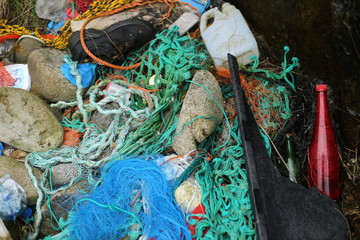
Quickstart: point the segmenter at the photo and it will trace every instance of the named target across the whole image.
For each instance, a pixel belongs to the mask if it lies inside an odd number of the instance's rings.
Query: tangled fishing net
[[[106,165],[101,171],[101,177],[98,183],[92,192],[80,198],[72,210],[68,220],[69,225],[63,233],[67,235],[69,239],[119,239],[128,236],[132,239],[138,239],[139,235],[143,239],[191,239],[191,236],[187,229],[185,222],[185,217],[172,196],[172,192],[168,181],[165,175],[155,162],[164,158],[160,156],[154,156],[145,158],[143,157],[115,160]],[[114,188],[114,183],[120,183],[122,184]],[[99,228],[94,228],[94,226],[102,226]]]
[[[221,109],[225,119],[209,137],[194,151],[185,156],[175,156],[172,145],[184,96],[196,71],[210,69],[211,64],[209,55],[201,41],[184,36],[180,38],[176,27],[157,34],[155,39],[141,49],[130,54],[123,65],[141,64],[136,70],[110,70],[101,72],[96,84],[86,90],[81,85],[81,77],[77,71],[77,65],[68,55],[64,60],[70,65],[77,84],[77,99],[72,102],[59,102],[52,105],[67,112],[61,123],[65,130],[65,140],[60,148],[41,153],[33,152],[26,157],[26,165],[39,193],[36,209],[37,215],[34,234],[29,236],[30,240],[37,238],[42,217],[41,206],[45,200],[50,213],[53,227],[60,233],[46,239],[120,239],[126,237],[133,239],[255,239],[256,230],[248,190],[248,183],[237,121],[225,109]],[[295,81],[291,73],[294,67],[299,66],[297,59],[293,59],[291,65],[285,60],[289,49],[285,49],[284,61],[279,72],[261,69],[257,58],[252,66],[243,70],[240,79],[250,105],[261,128],[268,151],[271,152],[270,139],[275,137],[285,127],[291,116],[289,100],[295,89]],[[174,200],[174,192],[185,180],[195,177],[197,182],[193,184],[201,188],[201,202],[204,212],[199,214],[182,210]],[[52,169],[58,164],[72,164],[77,170],[77,174],[65,186],[54,186],[52,182]],[[221,86],[223,97],[230,101],[233,94],[230,84],[228,71],[214,73]],[[123,5],[126,1],[117,1],[117,6],[110,5],[105,10],[105,1],[95,1],[81,18],[85,18]],[[54,197],[75,185],[83,185],[84,191],[78,191],[60,202],[61,206],[54,206]],[[47,45],[62,49],[67,38],[67,25],[65,25],[63,35],[56,40],[47,40]],[[110,82],[122,86],[118,92],[108,92],[107,87]],[[34,166],[43,172],[40,182],[36,179],[32,171]],[[60,215],[53,211],[55,207],[66,209],[67,214]],[[193,237],[188,229],[191,224],[194,231]]]
[[[77,101],[71,102],[59,102],[53,106],[60,108],[75,107],[79,109],[72,115],[72,120],[65,118],[62,123],[64,127],[84,133],[81,141],[78,145],[68,146],[64,145],[58,149],[46,152],[29,154],[27,158],[28,163],[44,171],[42,180],[39,184],[39,190],[47,195],[53,195],[68,188],[81,177],[86,178],[90,184],[95,185],[96,181],[93,171],[110,160],[112,156],[116,155],[120,158],[127,156],[163,153],[172,143],[172,134],[176,128],[177,119],[176,115],[181,108],[181,98],[183,94],[185,81],[191,79],[194,70],[207,68],[206,61],[207,57],[206,53],[200,51],[204,48],[201,42],[185,37],[179,37],[177,29],[175,28],[157,35],[156,39],[142,52],[138,52],[128,58],[142,59],[142,64],[135,76],[128,77],[135,73],[131,71],[122,73],[128,79],[133,81],[116,80],[116,76],[102,77],[97,85],[93,86],[86,94],[90,98],[85,102],[82,98],[83,92],[80,75],[76,71],[76,63],[72,62],[69,57],[65,59],[72,67],[77,83]],[[51,168],[56,164],[72,163],[79,168],[78,175],[68,185],[55,189],[51,185]],[[105,130],[90,121],[90,114],[95,110],[113,120]],[[111,80],[125,88],[115,94],[107,92],[103,87]],[[116,103],[117,107],[110,109],[105,107],[110,103]],[[149,79],[155,75],[154,85],[149,84]]]

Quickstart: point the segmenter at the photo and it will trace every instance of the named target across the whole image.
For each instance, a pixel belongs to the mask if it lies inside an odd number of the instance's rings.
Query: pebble
[[[68,164],[59,164],[53,167],[52,170],[52,182],[54,186],[62,186],[70,183],[72,179],[74,179],[78,174],[78,169],[75,165],[71,163],[66,163]]]
[[[39,49],[45,46],[45,43],[41,40],[33,36],[25,35],[24,35],[16,42],[13,48],[14,50],[14,62],[17,63],[21,63],[26,64],[28,60],[29,56],[34,50]]]
[[[175,192],[175,198],[177,202],[183,211],[187,214],[192,212],[201,202],[202,193],[201,190],[199,183],[197,181],[194,177],[190,177],[177,188]]]

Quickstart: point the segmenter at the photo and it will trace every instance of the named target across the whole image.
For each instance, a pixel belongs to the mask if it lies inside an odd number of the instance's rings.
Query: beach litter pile
[[[290,49],[285,47],[281,63],[272,64],[262,60],[256,41],[239,10],[227,2],[215,8],[209,2],[162,0],[139,1],[111,0],[92,1],[61,1],[53,9],[46,1],[38,1],[36,10],[39,17],[50,20],[47,28],[30,30],[20,26],[9,25],[5,19],[0,21],[0,42],[13,45],[4,55],[0,68],[0,140],[3,146],[0,162],[0,198],[5,190],[16,192],[18,198],[13,203],[11,212],[0,212],[0,217],[6,222],[22,218],[26,223],[21,236],[33,239],[256,239],[256,221],[252,205],[243,149],[236,112],[227,56],[228,52],[235,55],[240,66],[240,82],[259,127],[269,156],[273,155],[276,144],[283,143],[285,134],[302,132],[308,126],[299,127],[301,94],[299,87],[313,89],[313,81],[295,75],[300,66],[298,58],[289,58]],[[0,204],[9,204],[2,198]],[[12,180],[13,185],[4,184]]]

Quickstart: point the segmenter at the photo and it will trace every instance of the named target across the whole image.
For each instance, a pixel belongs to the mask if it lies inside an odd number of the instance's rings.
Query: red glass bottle
[[[323,194],[334,200],[338,200],[340,191],[339,186],[340,177],[339,160],[339,154],[334,131],[328,107],[327,90],[327,85],[323,84],[321,85],[316,85],[316,106],[317,108],[313,135],[311,143],[309,147],[308,158],[309,161],[308,166],[308,180],[309,186],[314,186]]]

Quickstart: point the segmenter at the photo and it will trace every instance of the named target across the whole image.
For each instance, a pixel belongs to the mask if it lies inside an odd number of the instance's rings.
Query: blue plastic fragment
[[[51,33],[53,34],[58,32],[59,29],[65,25],[66,21],[67,20],[63,20],[59,22],[51,21],[48,23],[47,27],[50,32]]]
[[[82,79],[81,83],[83,88],[86,88],[90,86],[92,82],[95,78],[95,71],[97,64],[91,63],[85,63],[83,64],[79,64],[77,68],[78,71],[82,78]],[[64,63],[61,67],[61,70],[63,74],[73,85],[77,86],[75,77],[71,73],[71,69],[69,64],[68,63]]]
[[[2,151],[4,148],[1,142],[0,143],[0,156],[4,155],[3,154],[3,151]]]
[[[206,11],[205,10],[209,7],[211,1],[209,0],[181,0],[181,2],[189,3],[189,4],[198,9],[199,13],[202,14]]]

